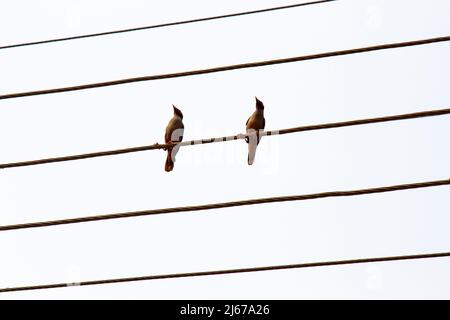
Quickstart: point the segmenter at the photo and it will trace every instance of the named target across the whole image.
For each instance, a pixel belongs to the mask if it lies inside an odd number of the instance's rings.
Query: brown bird
[[[174,114],[172,118],[169,122],[166,128],[165,137],[165,144],[174,143],[178,143],[182,141],[183,137],[184,130],[184,126],[182,121],[183,115],[181,111],[173,105]],[[165,164],[165,171],[168,172],[172,171],[174,167],[175,157],[180,147],[178,144],[174,146],[167,149],[167,158]]]
[[[260,130],[263,130],[265,127],[264,108],[264,104],[255,96],[256,102],[256,109],[255,111],[246,122],[246,129],[248,136],[244,139],[248,144],[248,164],[252,165],[254,161],[257,146],[261,138],[260,135]]]

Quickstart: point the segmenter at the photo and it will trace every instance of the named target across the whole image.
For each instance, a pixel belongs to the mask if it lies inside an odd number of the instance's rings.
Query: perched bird
[[[254,161],[257,146],[261,138],[260,135],[260,130],[263,130],[265,127],[264,108],[264,104],[255,96],[256,102],[256,109],[255,111],[246,122],[246,131],[249,136],[245,138],[245,139],[248,144],[248,165],[252,165]]]
[[[183,138],[184,128],[183,121],[182,123],[183,116],[182,112],[177,108],[173,105],[174,114],[172,118],[169,122],[166,128],[165,137],[165,142],[166,144],[170,143],[174,143],[181,142]],[[172,171],[174,167],[175,157],[179,149],[179,145],[176,145],[167,149],[167,157],[165,165],[165,171],[168,172]]]

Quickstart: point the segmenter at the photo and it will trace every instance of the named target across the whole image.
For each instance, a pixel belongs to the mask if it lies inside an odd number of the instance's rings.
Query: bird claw
[[[168,147],[161,147],[162,150],[167,151],[168,149]],[[154,145],[157,147],[161,145],[161,143],[160,145],[157,141]]]

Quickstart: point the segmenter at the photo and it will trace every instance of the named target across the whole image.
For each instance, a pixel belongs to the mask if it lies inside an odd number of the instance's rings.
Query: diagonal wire
[[[450,114],[450,108],[445,109],[439,109],[412,113],[372,118],[354,120],[339,122],[321,124],[297,127],[285,129],[268,131],[261,133],[262,136],[270,136],[288,134],[298,132],[311,131],[351,126],[371,124],[376,123],[411,119],[444,115]],[[156,143],[151,145],[112,150],[82,154],[58,157],[9,163],[0,164],[0,169],[12,168],[45,164],[58,162],[71,161],[99,157],[116,155],[160,149],[165,149],[175,144],[162,144]],[[247,135],[241,134],[236,135],[220,137],[187,141],[178,144],[181,146],[187,146],[239,140],[244,139]]]
[[[297,62],[339,56],[348,55],[381,50],[423,45],[434,43],[450,41],[450,36],[432,38],[403,42],[392,43],[359,48],[336,51],[278,59],[230,65],[211,68],[163,74],[138,77],[88,84],[57,88],[0,95],[0,100],[40,95],[52,94],[98,88],[145,81],[151,81],[175,78],[199,75],[242,69]]]
[[[295,264],[279,265],[268,266],[248,268],[230,269],[207,271],[181,273],[165,274],[144,276],[87,281],[68,283],[59,283],[28,286],[4,288],[0,288],[0,293],[20,291],[26,291],[44,289],[50,289],[70,287],[112,284],[131,282],[168,279],[185,278],[192,277],[221,275],[232,274],[256,272],[283,270],[331,266],[386,262],[438,258],[450,257],[450,252],[441,252],[439,253],[433,253],[409,255],[368,258],[344,260],[327,261]]]
[[[125,29],[89,34],[67,37],[22,43],[0,46],[0,50],[28,46],[52,43],[73,40],[96,37],[138,31],[161,28],[208,21],[241,16],[256,14],[295,8],[335,1],[338,0],[323,0],[319,1],[314,1],[295,4],[248,11],[201,18],[172,22],[165,23],[154,25]]]
[[[403,190],[423,188],[450,185],[450,179],[440,180],[406,184],[388,186],[372,188],[342,191],[335,191],[300,195],[284,196],[264,198],[236,201],[201,205],[166,208],[140,211],[117,213],[56,220],[44,221],[0,226],[0,232],[13,230],[44,227],[96,221],[154,215],[183,212],[187,212],[216,209],[244,206],[268,203],[299,201],[318,199],[333,197],[345,197],[390,192]]]

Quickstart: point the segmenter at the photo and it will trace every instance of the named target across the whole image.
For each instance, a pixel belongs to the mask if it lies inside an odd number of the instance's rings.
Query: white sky
[[[165,127],[172,114],[172,102],[184,112],[185,140],[241,133],[254,107],[254,96],[258,96],[266,105],[266,130],[443,108],[450,106],[450,43],[429,45],[170,80],[138,83],[99,89],[0,101],[0,163],[121,148],[162,142]],[[0,233],[0,287],[89,280],[158,274],[445,251],[450,250],[450,199],[448,186],[349,198],[272,204],[210,211],[115,220]],[[5,170],[0,173],[0,225],[17,223],[234,200],[379,186],[450,178],[449,117],[441,117],[286,135],[262,139],[253,167],[247,166],[246,144],[242,141],[181,148],[173,173],[164,172],[165,153],[156,151]],[[450,35],[450,0],[421,1],[343,0],[331,3],[269,13],[154,30],[0,51],[0,94],[209,67]],[[357,298],[450,298],[450,258],[168,280],[2,294],[0,298],[136,298],[141,299]],[[294,3],[298,1],[76,1],[2,1],[0,13],[0,45],[147,25]]]

